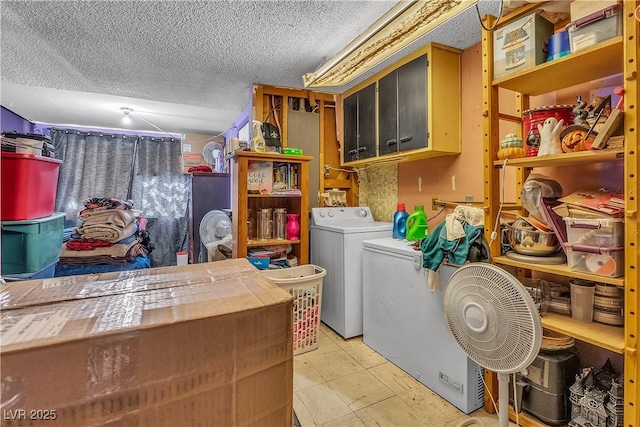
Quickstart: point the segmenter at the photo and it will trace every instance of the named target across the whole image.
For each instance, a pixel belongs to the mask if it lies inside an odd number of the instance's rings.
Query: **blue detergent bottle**
[[[424,239],[428,234],[428,226],[426,213],[424,211],[424,205],[416,205],[414,211],[406,220],[406,239],[410,241],[416,241]]]
[[[392,235],[393,239],[404,239],[406,236],[406,221],[409,215],[406,211],[404,203],[397,203],[397,210],[393,217],[393,230]]]

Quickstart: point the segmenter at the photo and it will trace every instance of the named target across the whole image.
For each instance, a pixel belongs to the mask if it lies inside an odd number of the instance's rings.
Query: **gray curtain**
[[[55,210],[67,213],[67,226],[78,225],[77,214],[83,207],[82,201],[90,197],[113,197],[124,200],[131,199],[134,203],[134,209],[142,210],[142,216],[149,220],[147,229],[155,248],[150,256],[152,266],[176,265],[176,252],[187,249],[187,200],[188,194],[186,180],[180,169],[180,140],[172,138],[156,138],[87,132],[65,129],[51,129],[51,137],[57,154],[63,161],[60,170]]]
[[[188,185],[187,176],[182,174],[180,163],[181,149],[179,140],[172,138],[162,138],[140,137],[138,143],[136,161],[132,183],[131,199],[140,202],[137,206],[149,220],[148,228],[152,241],[156,246],[154,251],[150,254],[152,266],[176,265],[176,252],[186,250],[187,246],[188,226]]]

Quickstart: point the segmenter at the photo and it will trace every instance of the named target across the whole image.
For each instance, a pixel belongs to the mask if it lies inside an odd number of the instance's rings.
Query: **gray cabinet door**
[[[399,145],[397,135],[398,112],[397,103],[398,92],[397,71],[393,71],[379,80],[378,84],[379,118],[379,155],[397,152]]]
[[[358,92],[358,159],[364,159],[376,156],[376,119],[375,115],[376,93],[376,85],[373,83]]]
[[[358,144],[357,140],[358,130],[358,93],[354,93],[345,99],[343,104],[344,116],[344,126],[343,157],[344,163],[358,159],[357,153],[357,148]]]
[[[402,66],[397,70],[398,74],[397,78],[398,84],[398,139],[399,151],[403,151],[411,149],[428,147],[427,122],[427,55],[418,58]]]

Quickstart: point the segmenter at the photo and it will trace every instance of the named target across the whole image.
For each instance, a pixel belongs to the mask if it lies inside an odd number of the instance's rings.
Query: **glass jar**
[[[270,208],[263,209],[257,209],[257,240],[268,240],[272,238],[272,213]]]
[[[284,240],[286,237],[285,232],[287,220],[286,216],[287,212],[285,208],[275,208],[273,215],[273,228],[274,226],[273,235],[273,239],[279,239]]]

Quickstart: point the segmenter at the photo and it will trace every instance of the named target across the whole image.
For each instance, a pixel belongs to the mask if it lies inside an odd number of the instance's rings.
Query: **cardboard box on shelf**
[[[547,60],[547,53],[548,39],[553,33],[554,27],[552,23],[536,13],[532,13],[493,31],[494,57],[494,80],[509,74],[522,71],[543,63]]]
[[[193,166],[207,165],[202,155],[204,147],[208,142],[214,141],[219,142],[223,147],[225,144],[223,136],[217,137],[213,135],[189,134],[185,134],[181,142],[181,165],[183,173],[187,173],[188,169]]]
[[[600,0],[596,1],[592,0],[575,0],[570,3],[570,21],[576,21],[607,8],[614,6],[621,3],[619,0]]]
[[[3,412],[16,416],[3,419],[3,426],[24,425],[26,415],[31,425],[64,426],[107,425],[111,426],[248,425],[292,425],[293,371],[292,300],[290,295],[259,272],[243,258],[217,262],[97,275],[77,276],[2,284],[2,345],[0,352],[2,366]],[[48,418],[34,421],[33,417]]]

